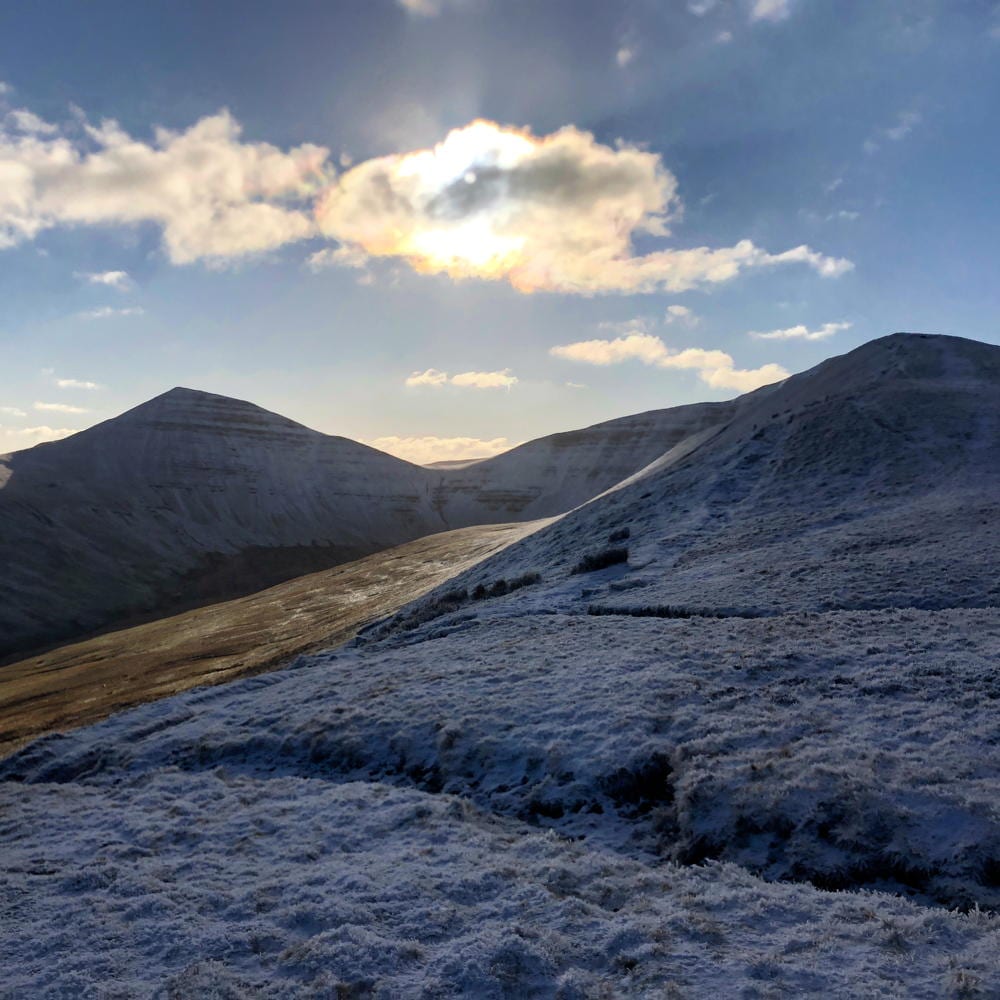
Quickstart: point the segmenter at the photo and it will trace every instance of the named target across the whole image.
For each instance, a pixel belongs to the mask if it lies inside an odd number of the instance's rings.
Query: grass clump
[[[585,555],[571,570],[571,575],[594,572],[607,568],[614,565],[628,562],[629,550],[625,547],[609,547],[599,551]]]

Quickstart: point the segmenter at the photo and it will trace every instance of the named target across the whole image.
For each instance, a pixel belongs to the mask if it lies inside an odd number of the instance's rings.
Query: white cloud
[[[22,133],[40,135],[52,135],[58,131],[58,126],[47,122],[27,109],[16,109],[7,113],[6,119],[10,127]]]
[[[634,59],[636,54],[634,48],[629,46],[621,46],[616,53],[616,63],[621,68],[627,67]]]
[[[421,436],[413,437],[385,436],[366,442],[371,446],[416,464],[424,465],[442,461],[459,461],[490,457],[509,450],[516,445],[503,436],[487,440],[468,437],[451,437]]]
[[[139,316],[144,314],[144,310],[140,307],[131,307],[117,308],[105,306],[90,310],[84,311],[79,314],[82,318],[95,320],[100,319],[135,316]]]
[[[0,414],[8,416],[19,417],[25,417],[27,416],[26,412],[17,407],[7,406],[0,406]]]
[[[510,369],[490,372],[469,371],[451,376],[432,367],[422,372],[414,372],[404,381],[407,387],[428,387],[439,388],[448,384],[460,387],[483,389],[502,388],[510,388],[518,382],[517,378],[510,373]]]
[[[543,137],[483,120],[453,131],[434,148],[364,161],[346,172],[322,195],[315,210],[320,228],[329,237],[374,257],[400,257],[418,272],[508,281],[522,292],[542,290],[576,293],[683,291],[730,280],[746,269],[801,262],[830,277],[851,269],[851,262],[827,257],[804,245],[774,255],[744,239],[731,247],[654,250],[638,257],[632,252],[634,236],[668,237],[668,222],[680,209],[676,180],[656,154],[622,143],[613,148],[596,142],[592,135],[570,126]]]
[[[448,381],[447,373],[430,368],[422,372],[413,372],[405,381],[405,385],[409,387],[419,387],[423,386],[438,387],[445,385]]]
[[[512,375],[509,368],[498,371],[488,372],[477,372],[473,371],[457,374],[451,377],[450,383],[456,386],[482,389],[495,388],[510,388],[518,382],[518,378]]]
[[[131,285],[130,275],[125,270],[111,270],[102,272],[89,272],[77,273],[79,277],[91,284],[110,287],[120,291],[128,290]]]
[[[327,150],[309,143],[286,151],[264,143],[248,143],[240,140],[241,126],[224,110],[180,132],[156,129],[151,144],[131,137],[111,120],[97,127],[84,124],[85,142],[60,135],[23,134],[0,127],[0,248],[30,239],[51,226],[156,223],[161,227],[166,252],[173,263],[188,263],[199,259],[222,260],[271,249],[315,234],[309,212],[292,204],[310,197],[327,178]]]
[[[100,384],[90,381],[65,378],[57,378],[55,381],[57,386],[62,389],[99,390],[103,388]]]
[[[76,430],[68,428],[54,428],[43,426],[16,428],[0,425],[0,455],[32,447],[43,442],[59,440],[75,433]]]
[[[696,370],[703,381],[714,388],[729,388],[744,392],[787,378],[790,373],[777,364],[768,364],[756,369],[736,369],[733,358],[724,351],[692,348],[675,351],[668,348],[661,338],[645,333],[635,333],[613,340],[594,339],[550,348],[550,355],[568,360],[601,366],[606,366],[636,359],[648,365],[666,369]]]
[[[811,341],[816,341],[826,339],[841,331],[851,328],[852,322],[829,322],[824,324],[816,330],[810,330],[803,323],[792,327],[764,332],[751,331],[748,335],[756,339],[773,340],[791,340],[795,339]]]
[[[714,41],[718,44],[727,44],[733,41],[734,36],[732,32],[728,30],[722,30],[716,34]]]
[[[750,21],[766,20],[776,22],[787,19],[791,12],[791,0],[753,0],[750,12]]]
[[[587,388],[586,384],[570,381],[566,381],[564,384],[566,387],[575,390],[582,390]]]
[[[667,324],[680,324],[691,327],[698,325],[701,319],[688,307],[678,304],[671,304],[667,309],[664,319]]]
[[[687,5],[689,12],[699,17],[704,16],[717,6],[718,0],[689,0]]]
[[[38,411],[43,411],[56,412],[68,414],[82,414],[90,412],[87,409],[67,404],[59,403],[39,402],[37,401],[33,403],[33,408]]]

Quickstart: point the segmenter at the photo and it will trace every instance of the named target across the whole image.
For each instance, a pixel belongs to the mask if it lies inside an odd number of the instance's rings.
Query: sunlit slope
[[[429,536],[332,569],[289,581],[250,596],[125,629],[0,667],[0,755],[45,732],[85,725],[118,710],[201,685],[219,683],[274,667],[307,650],[339,645],[367,621],[392,612],[457,573],[537,529],[544,521],[518,524],[474,527]]]

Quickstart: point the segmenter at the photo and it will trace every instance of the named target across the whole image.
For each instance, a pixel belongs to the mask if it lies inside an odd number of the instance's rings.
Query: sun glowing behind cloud
[[[454,278],[504,279],[523,292],[542,290],[583,293],[669,291],[676,292],[729,280],[746,268],[801,262],[827,277],[850,270],[851,262],[826,257],[804,245],[773,255],[746,240],[725,248],[659,249],[637,256],[632,243],[637,236],[669,237],[668,223],[680,210],[676,180],[656,154],[622,143],[613,148],[597,142],[593,136],[570,125],[544,137],[482,119],[452,131],[434,148],[374,158],[347,170],[316,202],[316,220],[321,231],[355,253],[404,259],[418,273],[444,273]]]

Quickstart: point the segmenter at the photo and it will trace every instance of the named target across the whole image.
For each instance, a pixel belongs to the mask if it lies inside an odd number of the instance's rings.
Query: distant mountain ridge
[[[419,467],[347,438],[323,434],[248,402],[177,387],[125,413],[70,437],[0,458],[0,561],[6,568],[0,586],[0,656],[74,637],[104,627],[252,592],[285,579],[328,567],[434,532],[480,524],[529,520],[565,512],[634,472],[696,426],[724,420],[732,404],[701,404],[628,417],[527,443],[509,453],[456,470]]]

